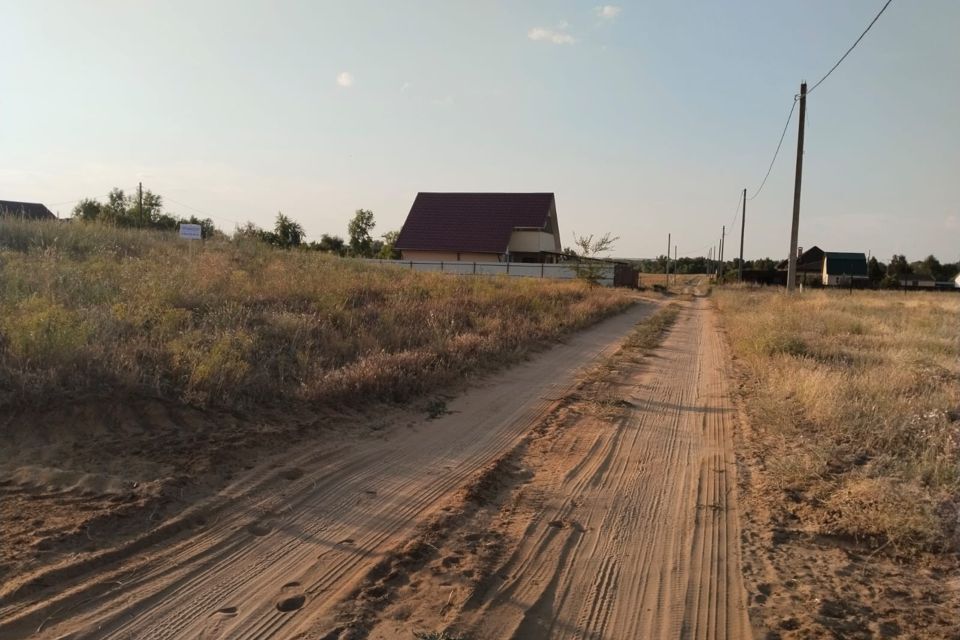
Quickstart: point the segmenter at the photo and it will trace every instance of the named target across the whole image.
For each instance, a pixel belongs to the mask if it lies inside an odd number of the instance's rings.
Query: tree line
[[[108,194],[105,203],[91,197],[80,200],[73,210],[71,218],[84,222],[95,222],[123,227],[143,228],[168,231],[176,230],[181,223],[200,224],[203,238],[209,238],[219,233],[210,218],[200,219],[195,216],[181,217],[164,211],[162,197],[149,190],[144,190],[141,196],[126,193],[121,189],[115,188]]]
[[[895,254],[888,263],[879,262],[875,257],[871,257],[868,262],[868,278],[876,285],[883,288],[898,288],[903,280],[922,278],[928,278],[940,282],[952,281],[960,272],[960,262],[954,263],[942,263],[933,255],[928,255],[924,260],[911,262],[902,254]]]
[[[703,256],[695,257],[680,257],[676,260],[661,254],[656,258],[628,260],[643,273],[665,273],[669,259],[670,273],[689,274],[700,274],[712,272],[716,269],[717,263]],[[776,268],[778,262],[770,258],[762,258],[753,260],[744,260],[744,269],[768,270]],[[732,261],[725,261],[725,270],[730,268],[737,269],[739,264],[739,258]]]
[[[272,230],[263,229],[251,222],[235,228],[232,239],[254,240],[280,248],[319,251],[345,257],[395,259],[400,257],[394,246],[400,231],[389,231],[374,239],[372,232],[376,225],[373,211],[359,208],[348,222],[348,236],[346,240],[342,236],[322,234],[319,241],[307,242],[303,225],[279,211]],[[227,235],[218,230],[210,218],[181,217],[164,210],[163,197],[149,190],[143,190],[142,195],[125,193],[122,189],[114,188],[103,202],[93,198],[84,198],[73,208],[72,219],[82,222],[167,231],[175,231],[181,223],[200,224],[203,239],[219,236],[226,239]]]
[[[901,286],[901,281],[907,279],[928,278],[941,282],[952,281],[960,272],[960,263],[942,263],[933,255],[928,255],[925,259],[911,262],[903,254],[894,254],[888,263],[881,262],[874,255],[869,259],[867,265],[868,277],[873,284],[879,287],[895,288]],[[700,257],[681,257],[676,260],[669,259],[670,273],[689,274],[697,274],[713,272],[716,268],[716,262]],[[632,260],[629,261],[643,273],[665,273],[668,260],[667,256],[661,255],[656,258]],[[768,271],[776,268],[780,262],[769,257],[751,260],[744,260],[744,269]],[[723,262],[723,271],[727,273],[739,271],[739,258]]]

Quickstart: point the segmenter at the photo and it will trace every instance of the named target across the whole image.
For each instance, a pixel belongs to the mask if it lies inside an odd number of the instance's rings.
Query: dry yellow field
[[[957,494],[960,483],[957,452],[960,445],[960,295],[933,293],[809,291],[791,297],[777,291],[729,288],[714,293],[734,351],[747,375],[749,410],[769,446],[768,477],[777,490],[798,493],[815,508],[808,510],[809,523],[822,533],[848,535],[880,545],[887,544],[902,548],[939,548],[950,543],[956,521]]]
[[[960,298],[957,294],[814,290],[790,296],[780,290],[726,287],[714,293],[734,356],[733,366],[743,420],[738,435],[738,457],[744,480],[741,486],[744,582],[751,596],[750,617],[756,631],[775,629],[779,638],[842,637],[956,638],[956,612],[960,607],[960,544],[958,537],[960,482]]]

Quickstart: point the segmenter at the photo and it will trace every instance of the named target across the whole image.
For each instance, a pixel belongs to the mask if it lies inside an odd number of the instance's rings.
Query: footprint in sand
[[[276,606],[277,609],[282,612],[291,612],[300,609],[305,603],[306,598],[304,594],[297,594],[285,597],[277,601]]]
[[[269,521],[258,521],[247,526],[247,531],[252,535],[260,537],[268,535],[273,529],[273,524]]]

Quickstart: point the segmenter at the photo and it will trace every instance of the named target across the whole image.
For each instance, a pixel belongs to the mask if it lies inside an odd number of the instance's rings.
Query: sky
[[[624,258],[663,255],[670,232],[680,255],[701,255],[719,242],[722,224],[735,233],[724,254],[739,249],[738,198],[743,187],[752,195],[762,182],[801,80],[816,82],[839,59],[883,5],[883,0],[618,2],[445,0],[305,2],[94,0],[0,0],[0,199],[39,201],[67,217],[78,198],[105,196],[114,186],[134,191],[138,182],[164,197],[169,212],[210,217],[225,232],[249,220],[268,228],[279,210],[300,222],[312,240],[324,233],[346,235],[347,222],[357,208],[373,209],[377,235],[400,228],[418,191],[548,191],[556,194],[562,243],[570,246],[574,233],[619,235],[613,254]],[[932,252],[945,261],[960,260],[960,38],[960,3],[955,0],[895,0],[855,50],[808,99],[799,246],[839,251],[868,251],[884,260],[896,252],[918,260]],[[764,190],[746,206],[745,258],[784,257],[788,251],[797,135],[796,112]]]

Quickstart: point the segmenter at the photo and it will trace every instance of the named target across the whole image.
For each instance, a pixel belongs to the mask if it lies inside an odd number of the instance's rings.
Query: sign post
[[[184,239],[193,240],[202,240],[202,229],[201,225],[197,224],[181,223],[179,226],[179,237]]]

